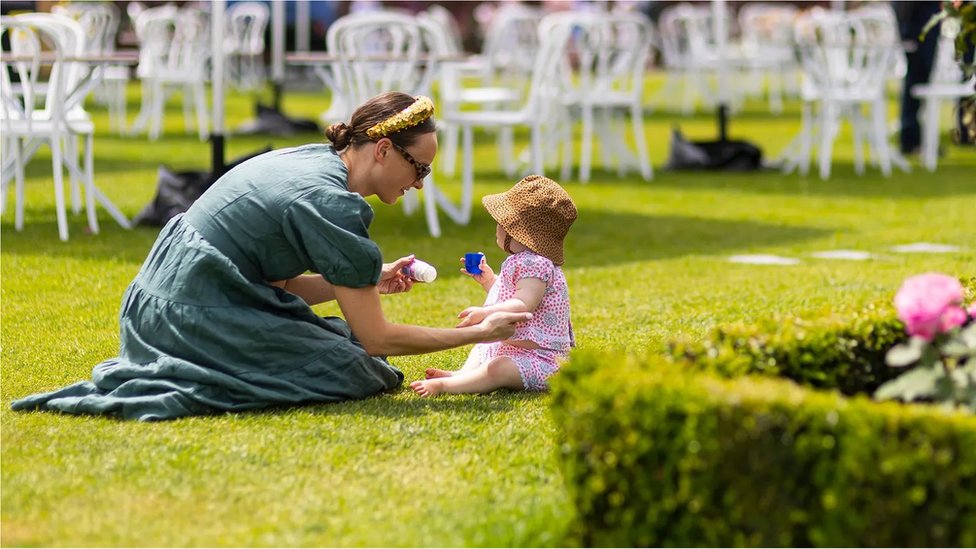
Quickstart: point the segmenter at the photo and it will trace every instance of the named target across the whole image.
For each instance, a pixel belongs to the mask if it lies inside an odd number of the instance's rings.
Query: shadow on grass
[[[827,229],[746,221],[734,221],[682,216],[648,215],[582,208],[566,242],[566,267],[573,268],[586,266],[599,267],[629,262],[668,259],[690,255],[708,255],[726,253],[757,247],[772,246],[816,238],[829,233]],[[442,236],[437,239],[429,238],[422,214],[407,217],[399,208],[379,213],[371,231],[374,238],[383,244],[389,260],[402,254],[413,253],[438,265],[454,265],[463,253],[469,251],[482,251],[488,254],[490,263],[497,266],[503,254],[495,243],[495,222],[485,213],[476,209],[468,226],[457,226],[442,216]]]
[[[479,418],[512,411],[525,401],[533,401],[547,396],[543,393],[536,393],[505,391],[500,391],[487,395],[449,395],[430,398],[421,398],[411,394],[401,397],[399,392],[384,393],[364,400],[294,406],[279,406],[242,413],[256,417],[267,416],[285,416],[297,413],[320,416],[372,416],[390,418],[419,417],[429,414],[446,414]],[[403,391],[409,391],[409,381],[405,381]]]
[[[650,215],[588,209],[582,209],[566,244],[567,267],[600,266],[694,255],[709,255],[811,239],[827,234],[824,229],[746,221],[733,221],[693,217]],[[81,216],[69,216],[69,242],[59,241],[53,208],[47,220],[26,222],[24,232],[13,231],[12,215],[6,215],[2,227],[2,247],[4,255],[68,257],[79,259],[113,259],[141,264],[158,234],[159,227],[137,227],[130,231],[122,229],[102,211],[99,217],[101,232],[97,235],[85,234],[85,222]],[[378,206],[371,234],[384,251],[387,261],[412,253],[440,266],[451,265],[466,251],[485,251],[497,266],[501,254],[494,242],[495,222],[486,213],[476,210],[469,225],[459,226],[441,216],[442,237],[430,238],[424,216],[419,212],[410,217],[405,216],[401,207]]]

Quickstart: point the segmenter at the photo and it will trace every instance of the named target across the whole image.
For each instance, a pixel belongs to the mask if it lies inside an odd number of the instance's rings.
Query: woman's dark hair
[[[333,124],[326,130],[325,135],[333,144],[338,151],[350,146],[355,147],[374,140],[367,136],[367,130],[410,106],[416,99],[412,96],[399,92],[385,92],[370,99],[364,103],[353,113],[349,124],[342,122]],[[406,147],[414,143],[420,135],[433,132],[437,129],[431,117],[421,123],[386,136],[397,145]]]

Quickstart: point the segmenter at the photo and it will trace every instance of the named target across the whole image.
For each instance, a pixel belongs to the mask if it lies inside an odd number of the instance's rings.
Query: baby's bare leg
[[[470,352],[463,366],[458,371],[453,371],[431,368],[425,369],[425,379],[431,379],[449,377],[478,368],[483,365],[483,352],[478,346],[474,346]]]
[[[516,364],[511,358],[502,356],[492,360],[482,368],[460,371],[449,377],[445,377],[416,381],[411,384],[411,388],[420,396],[433,396],[444,392],[453,394],[466,393],[487,393],[502,388],[522,390],[524,386]]]

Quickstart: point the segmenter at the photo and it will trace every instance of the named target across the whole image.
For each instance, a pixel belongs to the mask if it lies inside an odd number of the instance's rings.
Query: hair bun
[[[328,127],[325,133],[326,137],[331,141],[337,150],[341,150],[345,148],[349,145],[351,138],[351,128],[344,122],[338,122],[340,123],[335,123]]]

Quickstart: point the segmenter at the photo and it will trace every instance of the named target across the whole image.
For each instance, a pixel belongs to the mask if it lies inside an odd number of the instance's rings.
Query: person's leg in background
[[[900,139],[900,149],[903,154],[918,153],[921,141],[920,125],[918,117],[921,102],[910,94],[912,86],[928,82],[932,71],[940,29],[938,25],[929,30],[924,40],[919,39],[922,30],[931,18],[940,11],[940,3],[936,1],[925,1],[921,2],[894,2],[894,8],[899,20],[899,29],[906,52],[906,71],[902,89],[900,122],[901,126]]]

